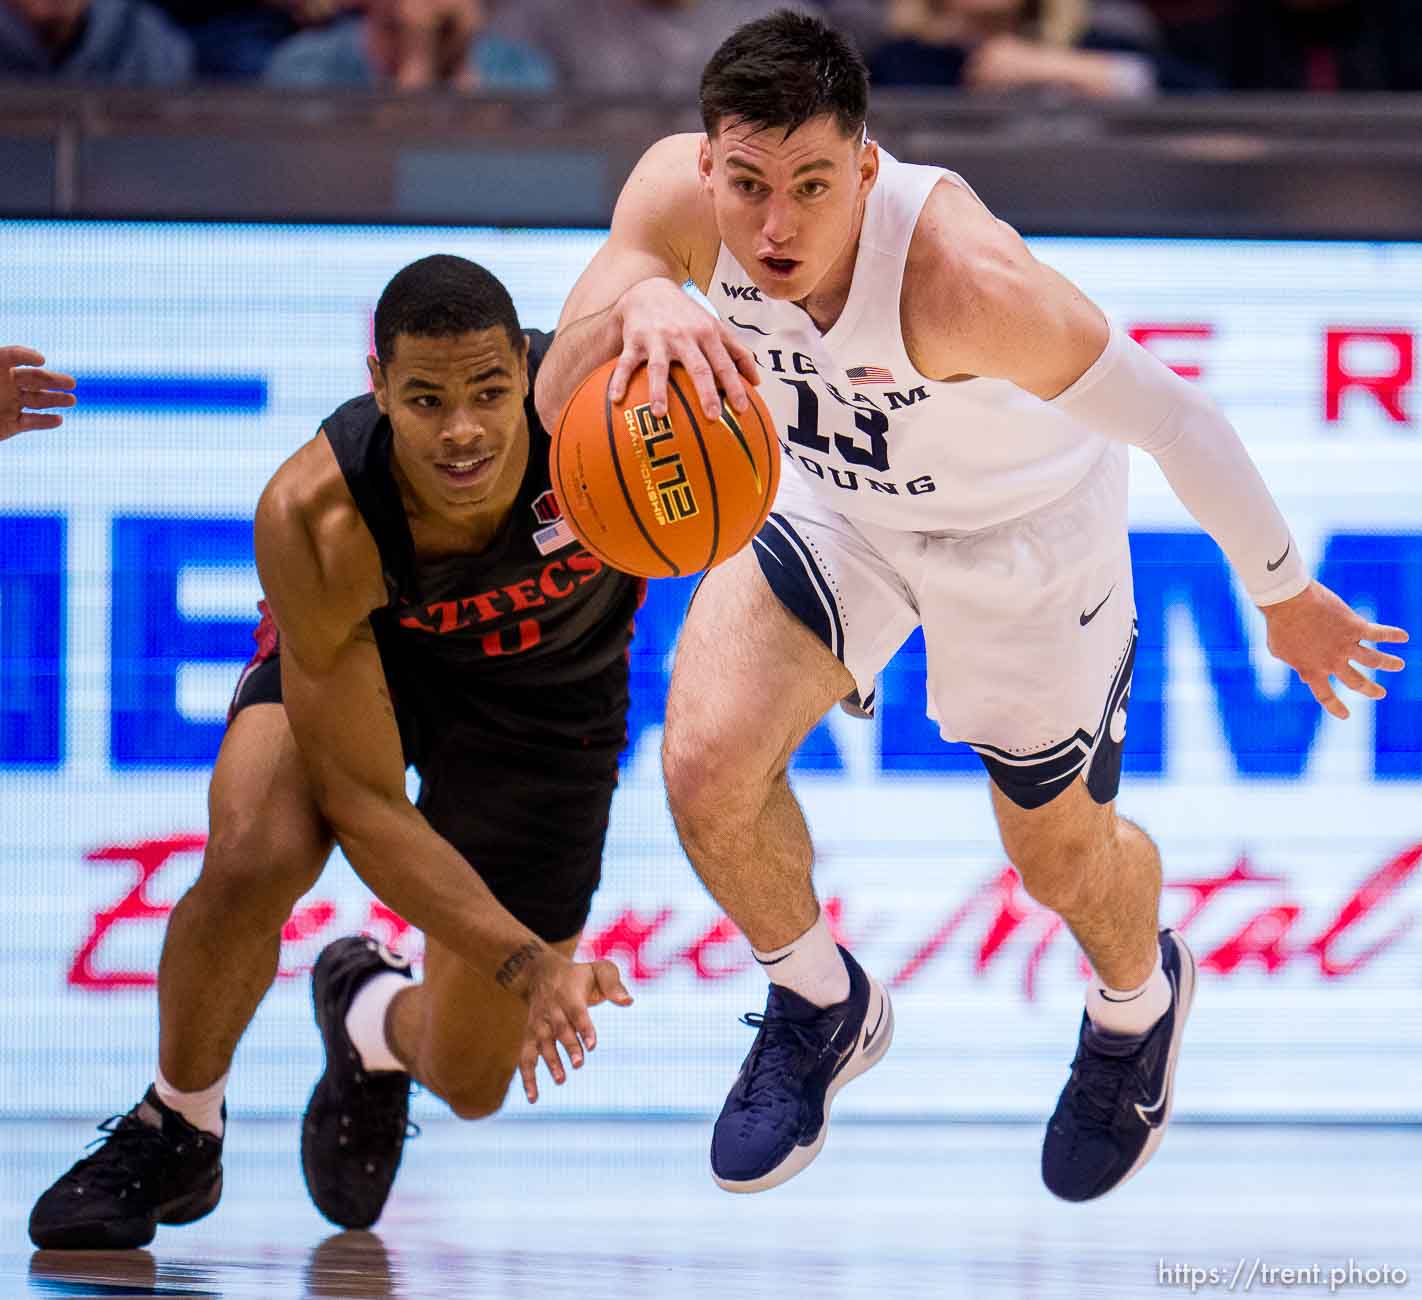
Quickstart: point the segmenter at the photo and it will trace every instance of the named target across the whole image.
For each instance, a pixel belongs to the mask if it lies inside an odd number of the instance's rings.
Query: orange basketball
[[[584,545],[615,569],[644,578],[692,574],[721,562],[748,544],[768,515],[779,480],[779,448],[771,417],[759,396],[750,387],[751,407],[739,416],[726,405],[719,421],[705,418],[689,376],[680,364],[672,364],[668,381],[668,415],[659,419],[651,414],[645,366],[634,373],[623,403],[612,403],[606,391],[617,360],[613,358],[593,371],[569,399],[552,439],[551,472],[553,488],[565,519]]]

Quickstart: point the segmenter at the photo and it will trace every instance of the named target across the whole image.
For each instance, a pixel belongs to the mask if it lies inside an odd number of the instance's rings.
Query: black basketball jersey
[[[626,703],[626,654],[644,583],[611,569],[577,542],[558,512],[549,477],[550,440],[536,413],[531,383],[552,339],[550,334],[528,330],[530,394],[526,404],[530,445],[524,480],[505,525],[484,550],[466,555],[418,559],[391,463],[393,430],[370,394],[348,401],[322,425],[356,504],[379,550],[389,600],[370,615],[386,673],[400,713],[416,708],[421,733],[434,725],[472,723],[507,733],[548,732],[585,744],[600,721],[620,731]]]

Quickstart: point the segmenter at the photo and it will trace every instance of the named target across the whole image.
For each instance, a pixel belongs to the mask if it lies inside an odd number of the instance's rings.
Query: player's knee
[[[203,867],[193,892],[200,899],[220,909],[236,923],[273,924],[279,928],[289,915],[292,907],[319,877],[325,855],[303,835],[288,832],[255,814],[249,817],[225,817],[215,822],[204,853]]]
[[[505,1077],[497,1083],[487,1080],[468,1080],[439,1090],[452,1112],[460,1120],[473,1121],[490,1117],[501,1109],[508,1091],[509,1078]]]
[[[678,824],[697,823],[711,818],[721,823],[732,816],[739,805],[755,801],[754,782],[747,765],[747,755],[722,736],[664,732],[662,758],[665,787],[669,805]]]
[[[503,1097],[496,1098],[482,1094],[474,1094],[468,1095],[456,1094],[455,1099],[450,1102],[450,1108],[456,1118],[466,1121],[475,1121],[490,1117],[502,1107]]]
[[[1009,858],[1021,877],[1027,893],[1040,904],[1060,914],[1071,914],[1088,896],[1100,847],[1092,837],[1032,837],[1005,843]]]

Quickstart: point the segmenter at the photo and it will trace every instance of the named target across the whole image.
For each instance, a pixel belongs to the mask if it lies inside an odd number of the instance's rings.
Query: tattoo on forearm
[[[507,988],[511,985],[523,968],[536,959],[543,951],[543,945],[535,941],[529,941],[513,952],[498,969],[495,975],[496,982],[502,987]]]

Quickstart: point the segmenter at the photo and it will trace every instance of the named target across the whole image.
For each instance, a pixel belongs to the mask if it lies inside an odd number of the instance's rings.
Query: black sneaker
[[[781,1184],[807,1167],[821,1151],[827,1134],[830,1105],[840,1088],[881,1061],[893,1037],[893,1012],[886,990],[840,947],[850,978],[850,993],[844,1001],[823,1010],[792,991],[771,983],[764,1015],[751,1014],[741,1018],[759,1032],[714,1126],[711,1148],[712,1177],[721,1188],[734,1192],[758,1192]]]
[[[161,1102],[152,1086],[138,1106],[124,1115],[114,1115],[97,1127],[107,1135],[99,1149],[78,1162],[38,1199],[29,1218],[29,1237],[40,1249],[103,1250],[140,1248],[152,1241],[158,1224],[179,1225],[201,1219],[215,1208],[222,1192],[221,1138],[196,1128]]]
[[[1129,1038],[1101,1033],[1084,1014],[1071,1075],[1047,1128],[1042,1155],[1042,1177],[1049,1190],[1062,1199],[1079,1202],[1099,1197],[1129,1179],[1144,1166],[1161,1143],[1174,1100],[1173,1083],[1181,1040],[1194,996],[1196,968],[1193,956],[1181,938],[1169,929],[1160,932],[1163,969],[1172,989],[1171,1004],[1161,1018],[1145,1035]]]
[[[351,936],[333,942],[321,952],[312,974],[313,1004],[326,1051],[326,1070],[316,1085],[303,1118],[301,1146],[303,1173],[312,1199],[325,1218],[343,1228],[367,1229],[381,1214],[399,1166],[408,1124],[409,1074],[403,1071],[366,1071],[345,1029],[345,1018],[358,991],[374,976],[391,971],[410,979],[409,962],[369,936]]]

